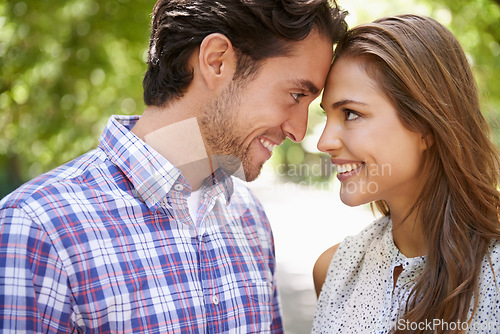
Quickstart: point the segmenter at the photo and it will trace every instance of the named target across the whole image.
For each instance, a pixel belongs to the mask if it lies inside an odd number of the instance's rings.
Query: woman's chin
[[[340,196],[341,201],[346,205],[350,207],[355,207],[369,203],[372,201],[362,196],[357,196],[354,194],[346,194],[341,191]]]

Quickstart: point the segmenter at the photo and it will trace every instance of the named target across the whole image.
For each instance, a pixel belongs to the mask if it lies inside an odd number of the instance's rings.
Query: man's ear
[[[225,35],[218,33],[214,33],[205,37],[200,45],[199,54],[199,63],[201,75],[210,89],[216,89],[221,86],[232,80],[236,70],[237,59],[236,54],[231,42]]]

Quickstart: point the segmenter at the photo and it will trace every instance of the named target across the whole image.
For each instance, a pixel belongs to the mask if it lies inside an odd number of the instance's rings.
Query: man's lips
[[[264,147],[271,153],[272,153],[274,149],[278,144],[275,143],[269,139],[265,137],[261,136],[262,137],[258,137],[259,140],[263,147]]]

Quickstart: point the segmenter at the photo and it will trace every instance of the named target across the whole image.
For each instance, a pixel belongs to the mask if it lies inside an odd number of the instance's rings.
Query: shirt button
[[[212,298],[212,300],[213,304],[218,305],[219,301],[219,299],[215,294]]]
[[[180,184],[175,184],[174,187],[174,189],[178,191],[182,191],[184,188],[184,186]]]

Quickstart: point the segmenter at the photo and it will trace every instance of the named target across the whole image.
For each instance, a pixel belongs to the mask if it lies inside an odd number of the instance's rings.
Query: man
[[[112,116],[104,131],[98,148],[26,184],[0,202],[0,325],[2,332],[175,333],[244,333],[283,332],[275,279],[274,247],[270,226],[260,204],[243,184],[230,174],[238,173],[249,182],[256,178],[275,145],[281,144],[286,137],[298,142],[305,136],[308,104],[321,92],[331,61],[333,45],[346,30],[345,13],[325,0],[301,2],[221,0],[160,0],[154,7],[147,73],[144,80],[144,99],[147,107],[141,117]]]

